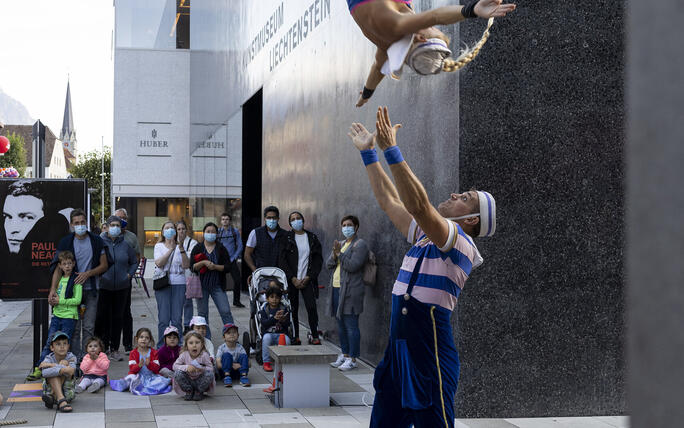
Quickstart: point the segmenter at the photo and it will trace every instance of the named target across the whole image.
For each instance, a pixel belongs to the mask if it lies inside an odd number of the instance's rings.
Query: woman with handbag
[[[154,258],[155,266],[153,287],[158,310],[158,348],[164,344],[163,332],[168,326],[172,325],[180,330],[182,326],[182,317],[185,300],[186,279],[183,264],[189,265],[188,253],[180,242],[176,238],[176,227],[172,221],[167,221],[162,225],[160,240],[154,247]]]
[[[233,318],[226,291],[226,274],[231,265],[229,253],[223,245],[217,245],[217,238],[218,226],[212,222],[208,222],[203,229],[204,241],[196,245],[191,252],[191,270],[199,274],[202,287],[202,297],[198,302],[198,315],[208,320],[208,302],[211,297],[219,312],[223,324],[233,323]],[[208,324],[206,338],[211,340],[211,330]]]
[[[190,329],[189,325],[194,313],[193,300],[201,298],[202,294],[201,283],[198,275],[192,272],[190,268],[191,263],[190,258],[191,252],[198,243],[197,241],[188,236],[188,227],[184,220],[181,220],[176,223],[177,239],[178,243],[182,246],[185,252],[182,262],[182,266],[184,270],[186,280],[185,299],[183,307],[183,337]]]
[[[342,353],[332,365],[342,371],[347,371],[357,367],[356,359],[360,354],[360,331],[358,322],[359,316],[363,311],[363,306],[365,293],[364,272],[364,266],[368,259],[369,248],[366,242],[357,236],[359,221],[357,217],[352,215],[347,215],[341,219],[341,230],[345,239],[341,241],[333,240],[333,249],[326,262],[326,266],[332,274],[330,282],[333,287],[328,297],[327,310],[328,314],[336,318]]]

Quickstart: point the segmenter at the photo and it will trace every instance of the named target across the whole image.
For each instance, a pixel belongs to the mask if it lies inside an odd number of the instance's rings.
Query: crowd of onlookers
[[[267,346],[280,343],[301,345],[298,311],[301,294],[309,321],[311,344],[319,345],[318,315],[319,275],[324,265],[322,245],[316,235],[305,228],[305,218],[301,212],[293,211],[287,218],[289,231],[280,227],[280,213],[277,207],[269,206],[264,211],[265,224],[251,231],[244,246],[238,229],[232,225],[230,213],[222,213],[219,225],[209,221],[203,228],[200,241],[191,238],[187,223],[167,221],[161,226],[159,242],[154,247],[153,287],[158,310],[157,343],[150,329],[139,328],[134,337],[131,310],[131,281],[139,266],[141,254],[137,236],[127,229],[127,211],[120,208],[104,223],[100,235],[88,230],[85,212],[77,208],[70,213],[71,233],[60,240],[51,266],[52,281],[48,299],[53,309],[47,341],[30,379],[43,379],[45,405],[67,412],[76,393],[95,392],[109,384],[112,389],[142,395],[165,393],[173,389],[187,400],[200,400],[214,389],[216,379],[222,380],[225,386],[232,386],[233,380],[249,387],[249,350],[241,345],[226,291],[229,276],[234,283],[233,307],[245,307],[240,300],[241,275],[238,262],[242,257],[251,272],[264,267],[279,267],[285,275],[286,284],[271,280],[263,293],[261,306],[250,305],[251,314],[260,327],[264,371],[273,371]],[[367,244],[357,236],[359,219],[349,214],[340,220],[343,239],[334,242],[325,264],[330,273],[326,314],[336,318],[342,352],[332,366],[344,371],[355,368],[360,346],[359,314],[363,311],[364,289],[363,272],[370,253]],[[223,342],[215,352],[209,320],[209,297],[213,300],[222,321]],[[129,373],[121,379],[111,379],[108,375],[109,361],[122,361],[121,345],[129,359]],[[286,296],[288,305],[281,302]]]

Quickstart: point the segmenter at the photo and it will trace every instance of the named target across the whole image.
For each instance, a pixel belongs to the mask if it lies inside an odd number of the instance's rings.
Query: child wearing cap
[[[169,325],[164,332],[164,345],[158,349],[158,356],[160,367],[159,374],[167,378],[173,378],[174,374],[173,367],[174,362],[176,361],[180,354],[181,350],[179,343],[180,338],[178,328]]]
[[[269,372],[273,371],[270,355],[268,351],[268,346],[278,344],[280,334],[285,334],[286,342],[288,346],[291,342],[287,334],[287,330],[290,323],[287,308],[281,303],[282,291],[278,286],[275,287],[269,287],[266,292],[267,302],[263,309],[259,311],[259,322],[260,320],[263,335],[262,340],[262,349],[263,367],[265,371]]]
[[[43,382],[43,386],[42,399],[46,407],[51,409],[56,403],[60,412],[70,413],[73,409],[69,404],[75,397],[75,387],[73,378],[76,370],[77,357],[69,351],[69,336],[65,333],[61,331],[57,331],[52,336],[50,340],[50,349],[52,352],[45,357],[38,367],[42,370]]]
[[[216,355],[216,365],[218,369],[220,377],[224,377],[224,384],[227,388],[232,386],[232,380],[239,378],[241,385],[247,387],[251,385],[248,376],[249,364],[247,352],[244,348],[238,341],[239,334],[237,326],[231,323],[227,323],[223,328],[224,343],[219,346]]]
[[[201,316],[194,316],[191,320],[190,324],[190,328],[195,331],[199,333],[204,339],[205,343],[205,348],[211,357],[213,362],[214,346],[210,339],[206,337],[208,325],[205,318]]]
[[[56,331],[62,331],[70,340],[79,317],[78,308],[81,302],[82,296],[82,285],[75,283],[76,274],[73,270],[75,263],[74,254],[70,251],[66,250],[60,252],[58,256],[59,266],[62,269],[63,275],[59,282],[56,295],[49,303],[53,306],[53,315],[51,319],[48,335],[48,339],[41,353],[39,361],[43,361],[51,349],[51,340]]]

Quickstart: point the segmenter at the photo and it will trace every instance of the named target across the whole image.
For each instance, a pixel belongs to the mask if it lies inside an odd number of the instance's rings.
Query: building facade
[[[281,227],[290,210],[302,211],[306,228],[318,234],[327,257],[335,239],[341,238],[339,219],[348,213],[360,217],[360,235],[378,256],[378,285],[367,289],[361,321],[361,356],[375,364],[383,356],[389,324],[391,287],[408,245],[376,205],[359,155],[346,137],[350,123],[361,122],[374,129],[375,107],[388,104],[394,122],[403,124],[398,137],[403,154],[435,204],[448,198],[451,192],[478,186],[496,196],[500,219],[495,237],[476,240],[486,262],[470,276],[453,317],[454,338],[462,358],[456,414],[463,417],[497,417],[620,414],[627,410],[624,387],[622,226],[623,32],[621,7],[568,8],[561,2],[529,3],[494,24],[491,37],[474,62],[459,72],[423,77],[406,70],[400,81],[384,80],[365,108],[354,107],[375,54],[341,0],[262,0],[148,1],[116,0],[114,192],[116,203],[139,207],[138,222],[177,214],[209,218],[225,207],[240,208],[243,235],[262,222],[261,210],[272,203],[281,209]],[[454,51],[479,39],[485,22],[473,20],[445,28]],[[335,320],[324,315],[329,290],[326,286],[318,299],[321,326],[335,341]],[[413,0],[415,12],[454,3],[448,0]],[[185,7],[189,7],[189,29],[183,27]],[[319,279],[327,286],[330,272],[324,271]]]

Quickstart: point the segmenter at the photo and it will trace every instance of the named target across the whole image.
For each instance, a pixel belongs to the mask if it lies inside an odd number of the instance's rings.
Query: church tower
[[[74,160],[75,161],[77,153],[77,141],[72,112],[70,89],[70,84],[68,80],[63,122],[59,138],[63,143],[64,149],[65,147]]]

